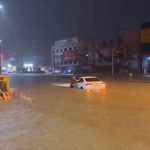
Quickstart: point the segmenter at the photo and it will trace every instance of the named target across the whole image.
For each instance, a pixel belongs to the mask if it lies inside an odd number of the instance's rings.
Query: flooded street
[[[11,101],[0,101],[0,149],[5,150],[73,150],[146,150],[150,150],[150,104],[149,95],[150,83],[109,82],[106,82],[107,87],[105,91],[90,91],[67,88],[69,87],[60,86],[67,83],[58,79],[52,79],[37,77],[36,79],[33,77],[21,77],[19,78],[13,77],[13,85],[18,88],[22,92],[29,97],[32,97],[32,101],[25,99],[16,98]]]

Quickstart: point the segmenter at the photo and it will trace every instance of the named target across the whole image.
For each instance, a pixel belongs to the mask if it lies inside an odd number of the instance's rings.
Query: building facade
[[[63,73],[71,73],[76,71],[74,70],[76,70],[79,63],[78,60],[78,38],[69,38],[71,39],[66,39],[57,41],[55,42],[51,49],[51,63],[54,69],[55,70],[59,71]]]
[[[51,63],[54,68],[55,69],[60,72],[64,73],[87,72],[96,72],[114,74],[122,74],[131,72],[136,73],[140,72],[139,71],[140,66],[139,59],[139,32],[127,31],[123,31],[125,32],[120,32],[118,37],[117,39],[99,40],[92,39],[88,38],[80,38],[76,37],[57,41],[54,44],[51,49]]]
[[[88,44],[90,40],[90,39],[74,37],[72,38],[56,41],[54,44],[51,48],[51,63],[54,68],[54,70],[56,70],[62,73],[68,73],[85,72],[89,72],[90,70],[90,68],[88,64]]]
[[[124,32],[120,32],[119,35],[120,37],[123,41],[123,43],[125,51],[126,58],[126,62],[128,66],[128,71],[134,73],[139,74],[140,72],[140,58],[139,60],[140,56],[139,52],[140,50],[140,45],[139,43],[140,39],[140,35],[139,31],[122,31]]]
[[[112,73],[119,74],[123,73],[122,74],[131,72],[135,73],[139,73],[139,32],[133,31],[122,31],[124,32],[120,32],[117,39],[110,39],[102,41],[93,41],[91,44],[90,42],[88,52],[89,54],[89,61],[95,71]]]

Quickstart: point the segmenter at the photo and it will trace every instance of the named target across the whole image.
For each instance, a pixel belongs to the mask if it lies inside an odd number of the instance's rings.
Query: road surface
[[[112,82],[106,82],[107,87],[105,91],[91,91],[89,92],[85,90],[67,88],[69,78],[67,77],[31,75],[14,75],[10,77],[13,88],[16,87],[27,97],[32,97],[32,101],[26,97],[22,99],[17,97],[10,101],[0,101],[0,150],[150,150],[150,97],[150,83]]]

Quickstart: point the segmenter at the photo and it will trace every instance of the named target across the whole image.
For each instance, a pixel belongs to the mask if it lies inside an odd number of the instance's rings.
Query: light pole
[[[111,55],[111,71],[112,77],[114,74],[114,59],[115,45],[115,41],[114,40],[110,40],[109,43]]]
[[[0,40],[0,74],[2,74],[2,50],[1,43],[2,45],[2,40]],[[0,4],[0,11],[4,10],[3,9],[3,6],[4,5]]]
[[[1,50],[2,47],[1,46],[2,40],[0,40],[0,74],[2,74],[2,48]]]
[[[114,49],[112,47],[112,77],[114,74]]]

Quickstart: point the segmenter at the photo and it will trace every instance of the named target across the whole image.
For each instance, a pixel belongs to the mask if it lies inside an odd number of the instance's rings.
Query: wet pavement
[[[56,77],[53,78],[45,77],[24,76],[15,78],[15,75],[11,80],[13,85],[19,88],[20,91],[29,97],[33,97],[33,101],[29,101],[28,99],[21,99],[16,97],[13,101],[0,101],[0,111],[1,109],[0,118],[0,149],[5,150],[48,150],[52,149],[59,150],[84,150],[82,149],[91,150],[150,150],[150,99],[150,95],[149,91],[150,87],[150,83],[122,82],[106,81],[107,90],[101,91],[89,91],[76,89],[72,89],[66,86],[68,80],[67,78],[63,79]]]

